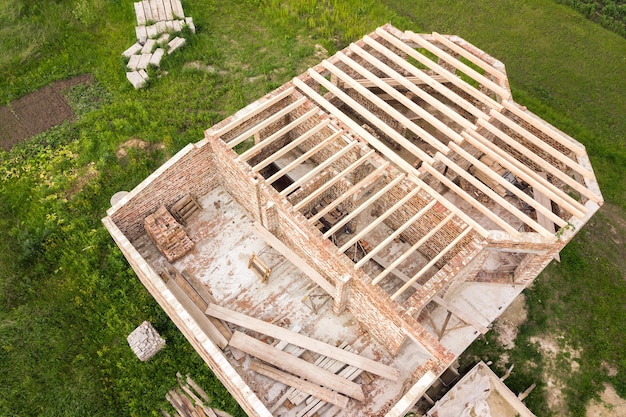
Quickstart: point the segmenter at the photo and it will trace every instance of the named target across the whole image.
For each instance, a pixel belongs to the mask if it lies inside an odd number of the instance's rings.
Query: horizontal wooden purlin
[[[328,181],[326,182],[310,194],[293,206],[295,210],[300,210],[304,206],[312,201],[334,185],[351,172],[364,163],[369,160],[369,158],[376,152],[373,150],[369,150],[369,151],[347,167],[338,174]]]
[[[521,162],[516,159],[510,154],[506,152],[476,132],[470,134],[463,132],[463,136],[468,142],[481,151],[497,160],[499,164],[530,185],[540,188],[542,192],[546,193],[555,202],[561,207],[579,218],[583,217],[586,208],[554,185],[540,177],[536,172],[527,167]]]
[[[380,80],[388,85],[396,87],[401,87],[405,85],[394,78],[380,78]],[[369,79],[355,79],[354,81],[358,82],[362,87],[371,88],[378,86]],[[423,80],[417,77],[411,77],[409,76],[405,78],[407,81],[416,85],[425,84]],[[446,79],[440,76],[433,76],[431,77],[441,83],[446,82]],[[346,88],[353,88],[350,86],[346,86]]]
[[[325,118],[317,124],[317,125],[286,145],[260,162],[252,168],[252,172],[257,172],[269,165],[276,160],[285,155],[310,138],[314,135],[319,132],[330,124],[330,120],[327,118]]]
[[[468,234],[473,230],[469,227],[462,232],[449,244],[441,251],[427,264],[416,274],[398,290],[390,297],[394,300],[396,299],[414,283],[427,271],[432,267],[446,254]]]
[[[398,184],[405,178],[405,174],[401,174],[395,178],[381,189],[371,196],[363,203],[361,204],[327,231],[323,236],[326,238],[330,237],[342,227],[372,204]]]
[[[432,157],[411,142],[398,132],[385,123],[374,114],[368,110],[345,93],[338,87],[329,81],[314,70],[309,69],[308,74],[321,85],[353,109],[357,111],[359,115],[379,129],[420,160],[426,163],[432,163]]]
[[[306,349],[319,354],[359,368],[391,380],[397,380],[401,373],[395,368],[376,361],[307,336],[244,314],[215,304],[210,304],[206,311],[206,314],[237,325],[243,327]]]
[[[270,125],[275,122],[282,117],[285,116],[296,109],[302,105],[307,101],[306,97],[301,97],[301,98],[292,103],[273,114],[269,117],[241,134],[232,140],[228,141],[227,144],[231,149],[251,137],[256,133]]]
[[[519,142],[513,139],[490,122],[480,120],[477,122],[507,144],[538,165],[548,173],[556,177],[580,193],[593,201],[601,199],[591,191],[566,174],[561,171],[544,159],[543,159]]]
[[[375,181],[382,176],[383,176],[388,165],[384,164],[372,172],[368,174],[365,178],[361,179],[358,183],[350,187],[347,191],[343,193],[333,201],[312,217],[307,220],[311,225],[334,209],[344,201],[362,188],[366,184],[370,182]]]
[[[418,249],[440,230],[454,217],[454,213],[450,213],[434,227],[430,230],[400,256],[397,258],[386,268],[373,279],[372,284],[375,285],[379,283],[383,279],[410,256],[413,253]]]
[[[437,153],[436,158],[445,164],[445,165],[489,197],[493,201],[508,211],[540,234],[545,237],[553,237],[554,233],[546,229],[527,215],[507,201],[479,180],[445,156]]]
[[[347,154],[351,150],[355,148],[358,142],[352,141],[345,146],[340,150],[310,171],[302,177],[280,192],[281,196],[286,196],[308,181],[315,177],[319,173],[330,166],[334,163],[339,159]]]
[[[392,234],[387,237],[380,243],[355,264],[355,267],[360,268],[361,266],[372,258],[392,241],[396,239],[396,238],[413,224],[427,212],[437,204],[437,200],[433,199],[427,204],[423,207],[415,214],[392,233]]]
[[[270,366],[257,361],[253,361],[249,364],[251,370],[265,376],[310,395],[323,401],[337,406],[340,408],[345,408],[349,400],[347,397],[308,381],[304,379],[282,371]]]
[[[434,40],[442,44],[484,70],[493,76],[503,81],[507,81],[508,79],[506,75],[479,57],[459,45],[436,32],[433,32],[432,35]]]
[[[492,91],[503,99],[511,98],[511,92],[495,83],[482,75],[475,70],[430,42],[423,37],[410,31],[404,33],[413,41],[420,46],[437,56],[437,57],[446,61],[457,69]]]
[[[361,86],[357,83],[347,74],[325,59],[322,65],[347,85],[351,85],[356,91],[404,126],[413,132],[436,149],[445,154],[449,153],[449,148],[443,143],[379,97],[366,88]],[[436,128],[450,139],[455,141],[462,142],[461,136],[447,125],[429,113],[396,90],[381,82],[381,87],[401,103]],[[352,60],[340,52],[336,56],[342,60],[351,61]],[[365,76],[371,76],[375,79],[375,75],[368,72]]]
[[[380,43],[371,39],[365,39],[361,42],[367,45],[384,56],[407,72],[418,78],[422,79],[427,85],[459,107],[477,118],[489,119],[488,115],[466,99],[437,81],[420,69],[414,66]],[[355,44],[350,44],[350,50],[377,67],[384,68],[388,66],[368,52]],[[417,88],[410,88],[412,92],[441,111],[446,111],[444,108],[448,106],[421,89]],[[455,120],[464,117],[459,114],[459,116],[454,116]],[[405,48],[412,49],[405,45]],[[457,120],[457,124],[462,122]]]
[[[279,178],[286,174],[292,170],[297,166],[301,164],[306,160],[310,158],[316,153],[320,151],[344,134],[342,131],[337,131],[329,136],[313,147],[301,155],[267,179],[267,183],[271,184]]]
[[[593,173],[585,168],[580,166],[576,161],[565,155],[548,144],[504,115],[498,112],[491,110],[490,115],[497,120],[545,152],[552,157],[556,159],[580,174],[588,178],[594,178]]]
[[[506,110],[510,111],[523,120],[544,133],[560,144],[566,147],[579,156],[587,155],[586,154],[585,146],[575,141],[540,118],[532,113],[525,111],[512,101],[504,100],[502,103]]]
[[[320,108],[315,107],[299,117],[261,141],[251,148],[239,156],[239,159],[246,160],[260,152],[275,141],[283,136],[312,117],[320,111]]]
[[[209,129],[208,133],[213,136],[219,137],[233,129],[277,103],[288,96],[294,93],[294,87],[289,87],[275,96],[271,97],[260,103],[263,99],[249,105],[235,114],[233,117],[237,117],[240,113],[244,116],[235,119],[214,131]]]
[[[240,332],[236,331],[230,341],[229,345],[286,371],[343,394],[363,402],[365,399],[361,386],[353,382],[348,381],[344,378],[340,377],[329,371],[318,367],[311,363],[285,352],[279,350],[267,344]]]
[[[502,110],[502,105],[485,94],[479,91],[464,81],[455,74],[447,70],[421,53],[410,47],[400,40],[386,31],[378,28],[375,33],[395,46],[422,64],[433,70],[438,74],[445,77],[448,81],[488,106],[497,110]],[[377,42],[368,36],[363,38],[366,43]]]
[[[467,129],[475,129],[475,124],[458,113],[432,95],[412,83],[407,82],[405,77],[356,44],[350,44],[350,51],[357,55],[364,60],[393,77],[399,84],[404,86],[413,94],[443,113],[447,117],[460,126]],[[334,56],[343,63],[349,66],[354,70],[365,76],[375,85],[384,91],[388,93],[391,98],[398,101],[418,116],[421,116],[425,112],[432,117],[435,117],[419,106],[404,94],[395,89],[350,57],[340,52]],[[458,134],[451,133],[453,140],[458,141]],[[406,66],[410,66],[407,61],[402,61]]]
[[[475,158],[461,147],[455,144],[452,144],[451,149],[457,153],[473,165],[479,170],[486,173],[491,178],[501,185],[507,190],[531,206],[537,211],[540,212],[550,219],[559,226],[566,226],[567,222],[559,217],[550,210],[542,205],[518,188],[513,184],[500,175],[494,173],[492,169],[479,160]]]
[[[334,295],[336,291],[334,286],[316,270],[290,248],[263,226],[255,221],[254,226],[255,231],[260,235],[263,240],[283,256],[301,271],[310,279],[330,295]]]
[[[477,222],[461,210],[455,206],[455,204],[439,194],[431,187],[418,177],[416,169],[410,164],[401,158],[392,150],[357,123],[341,111],[304,82],[298,78],[294,78],[292,81],[297,88],[345,124],[359,136],[363,138],[373,147],[402,170],[408,173],[408,178],[432,197],[442,204],[449,210],[456,213],[459,218],[469,225],[483,237],[489,237],[489,232]]]
[[[448,178],[430,165],[424,164],[422,166],[425,170],[442,183],[458,196],[471,205],[492,221],[503,230],[514,237],[519,237],[520,232],[511,226],[508,222],[497,215],[476,199],[472,197],[465,191]]]
[[[420,191],[420,189],[416,187],[399,200],[391,207],[373,221],[368,224],[365,228],[360,231],[347,242],[339,248],[339,252],[342,253],[346,251],[350,247],[355,244],[355,243],[374,229],[388,217],[396,211]]]

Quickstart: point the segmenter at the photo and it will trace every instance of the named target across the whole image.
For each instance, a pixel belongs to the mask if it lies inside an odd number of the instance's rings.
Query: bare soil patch
[[[8,151],[17,143],[34,135],[40,133],[69,119],[74,115],[71,107],[62,93],[68,88],[80,84],[87,84],[93,82],[93,78],[89,73],[76,77],[56,82],[29,94],[7,105],[0,107],[0,148]]]
[[[586,417],[603,417],[626,416],[626,400],[622,399],[611,385],[605,384],[605,390],[601,395],[599,400],[594,400],[589,403],[586,412]]]
[[[498,342],[505,349],[509,350],[515,347],[515,340],[518,334],[520,326],[526,322],[528,314],[525,295],[523,293],[518,296],[498,319],[494,323],[494,329],[497,334]]]

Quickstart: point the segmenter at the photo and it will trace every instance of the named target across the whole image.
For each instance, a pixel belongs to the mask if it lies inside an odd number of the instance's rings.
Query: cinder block
[[[131,72],[127,72],[126,75],[127,79],[131,82],[135,89],[139,89],[145,86],[146,82],[146,81],[137,71],[133,71]]]
[[[146,81],[150,80],[149,79],[149,77],[146,71],[144,70],[139,70],[138,72],[141,77]]]
[[[189,27],[191,32],[194,33],[196,32],[195,26],[193,22],[193,18],[191,17],[186,17],[185,20],[186,25]]]
[[[139,63],[137,65],[137,69],[146,69],[148,66],[149,65],[152,54],[142,54],[140,57]]]
[[[151,25],[146,27],[147,35],[148,38],[156,38],[159,34],[156,24]]]
[[[141,58],[141,55],[132,55],[130,58],[128,64],[127,62],[127,67],[133,71],[137,69],[139,62]]]
[[[146,26],[136,26],[135,31],[136,29],[136,36],[139,43],[143,45],[145,43],[148,38],[147,32],[146,30]]]
[[[142,54],[149,53],[151,53],[154,48],[156,45],[156,40],[152,39],[148,39],[144,45],[141,51]]]
[[[172,53],[176,50],[185,45],[186,41],[184,38],[179,37],[175,37],[173,40],[168,43],[168,52],[167,50],[168,55]]]
[[[136,12],[137,23],[140,27],[146,24],[146,19],[142,3],[140,2],[135,2],[134,4],[135,14]]]
[[[155,66],[160,67],[160,63],[165,53],[165,50],[161,48],[157,48],[150,59],[149,64]]]
[[[122,55],[129,58],[137,53],[142,50],[142,45],[138,43],[136,43],[134,44],[122,53]]]

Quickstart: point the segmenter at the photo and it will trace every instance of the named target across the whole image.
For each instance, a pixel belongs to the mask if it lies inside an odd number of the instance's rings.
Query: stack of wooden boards
[[[128,59],[127,67],[130,71],[126,73],[127,78],[136,89],[141,88],[146,85],[149,77],[146,71],[149,65],[159,67],[161,60],[167,53],[168,56],[187,42],[182,36],[176,36],[170,40],[171,36],[180,33],[184,27],[188,27],[192,33],[195,33],[195,26],[191,17],[185,17],[180,0],[146,0],[134,3],[137,21],[135,29],[137,42],[121,54]]]
[[[194,243],[189,237],[181,225],[174,218],[170,213],[165,206],[161,206],[156,212],[148,216],[144,220],[144,227],[148,235],[168,261],[171,262],[183,256],[194,247]]]
[[[211,399],[203,389],[187,374],[185,380],[180,373],[177,373],[177,379],[179,384],[179,388],[175,388],[171,390],[166,394],[166,398],[175,410],[174,417],[232,417],[226,412],[213,408],[208,407],[211,401]],[[162,417],[172,417],[168,412],[161,410]]]

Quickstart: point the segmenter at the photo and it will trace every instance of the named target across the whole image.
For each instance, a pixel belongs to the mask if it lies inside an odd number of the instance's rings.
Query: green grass
[[[606,198],[609,203],[564,251],[562,264],[550,266],[529,292],[530,321],[523,327],[516,350],[508,352],[516,367],[510,382],[518,392],[537,381],[540,387],[526,399],[538,415],[546,415],[540,372],[547,364],[529,340],[532,336],[561,332],[568,344],[584,350],[579,375],[567,379],[572,415],[581,415],[581,406],[609,381],[625,396],[623,340],[624,306],[615,300],[624,299],[624,231],[615,222],[624,222],[626,163],[624,105],[626,72],[622,58],[626,41],[567,8],[545,0],[522,2],[332,1],[183,1],[187,14],[193,16],[198,30],[187,46],[162,62],[167,75],[152,81],[150,88],[136,92],[125,79],[120,53],[135,41],[132,2],[93,0],[41,2],[0,0],[0,103],[6,103],[55,80],[89,72],[98,80],[91,88],[78,87],[68,92],[78,120],[58,126],[0,155],[0,311],[0,415],[100,416],[151,415],[166,405],[165,392],[176,385],[175,372],[191,373],[214,399],[213,405],[242,417],[242,412],[140,283],[100,223],[115,191],[131,189],[180,148],[202,138],[203,130],[318,62],[316,44],[332,53],[388,21],[404,29],[457,33],[506,63],[515,99],[585,144]],[[124,338],[143,320],[150,320],[167,340],[167,348],[145,364],[135,359]],[[121,144],[132,138],[166,145],[164,150],[130,150],[126,158],[118,160],[115,153]],[[473,347],[473,355],[492,357],[502,352],[491,335]],[[612,379],[597,368],[603,360],[620,370]],[[194,69],[184,65],[196,61],[213,71]]]

